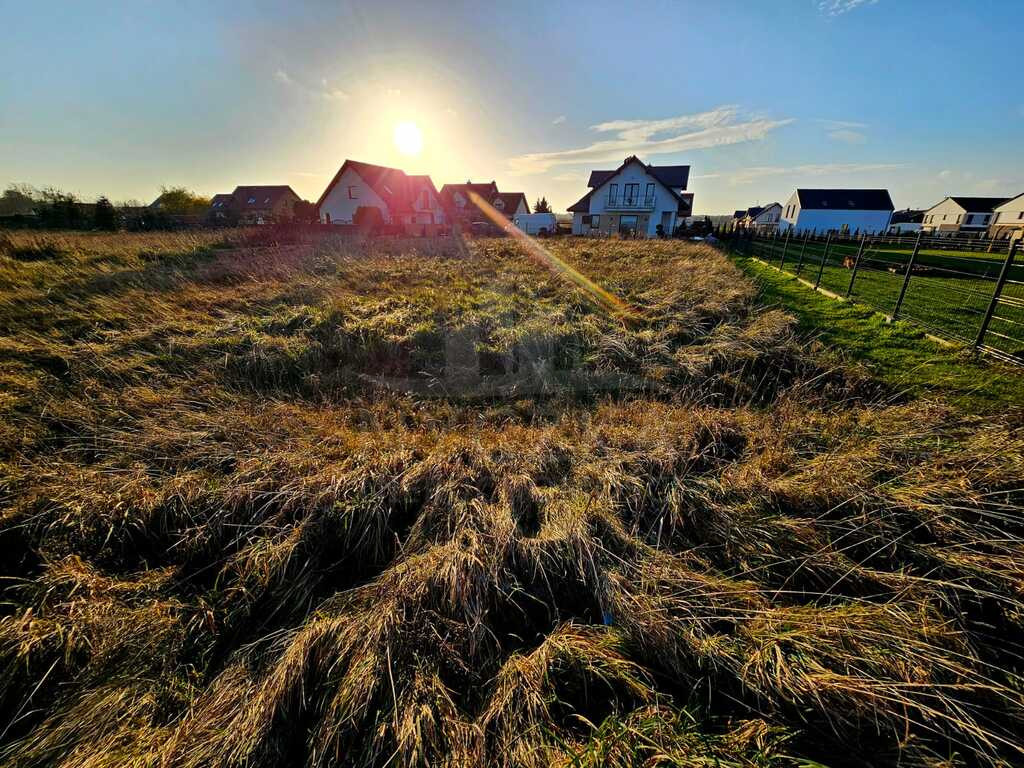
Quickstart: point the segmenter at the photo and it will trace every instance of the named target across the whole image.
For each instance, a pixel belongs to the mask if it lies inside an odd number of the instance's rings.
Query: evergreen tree
[[[534,213],[552,213],[551,208],[546,198],[542,196],[542,197],[537,200],[534,207]]]
[[[117,214],[111,202],[105,196],[101,196],[97,201],[95,206],[93,222],[94,228],[99,230],[114,231],[118,228]]]

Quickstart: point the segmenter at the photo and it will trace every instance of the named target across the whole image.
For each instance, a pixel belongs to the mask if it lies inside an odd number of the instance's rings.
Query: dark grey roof
[[[670,188],[687,188],[690,166],[686,165],[663,166],[645,165],[647,171],[664,185]],[[600,186],[622,169],[592,171],[588,182],[588,187],[595,188]]]
[[[961,206],[966,212],[991,212],[995,208],[1012,199],[1003,197],[999,198],[989,197],[963,197],[958,196],[948,198]]]
[[[740,219],[744,218],[747,212],[744,210],[736,210],[733,215],[733,219]]]
[[[237,186],[232,195],[234,207],[239,210],[268,210],[276,206],[282,197],[289,197],[299,200],[298,196],[288,185],[259,185],[255,186]]]
[[[881,210],[892,211],[894,207],[888,190],[882,189],[796,189],[801,209],[822,210],[864,210],[877,211]]]
[[[924,210],[920,210],[904,209],[906,210],[895,211],[892,215],[890,221],[890,225],[907,223],[914,224],[919,224],[923,222],[924,214]]]

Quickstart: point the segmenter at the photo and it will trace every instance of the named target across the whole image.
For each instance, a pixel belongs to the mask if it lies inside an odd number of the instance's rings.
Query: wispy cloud
[[[614,138],[597,141],[583,147],[551,152],[530,153],[511,158],[509,163],[512,174],[519,175],[542,173],[555,166],[602,162],[620,162],[626,155],[635,154],[646,157],[760,140],[773,131],[792,122],[792,119],[741,118],[738,107],[724,106],[711,111],[656,120],[618,120],[605,122],[591,127],[593,131],[605,134],[614,134]]]
[[[820,0],[818,5],[821,12],[832,17],[843,15],[860,7],[877,4],[878,0]]]
[[[849,121],[842,121],[823,119],[819,119],[815,121],[824,126],[828,135],[832,140],[850,144],[864,144],[867,140],[867,136],[865,130],[868,126],[864,123]]]
[[[552,120],[552,124],[557,125],[565,123],[568,118],[564,115],[560,115]]]
[[[729,178],[732,184],[748,184],[762,178],[776,176],[792,176],[815,177],[832,175],[890,171],[904,168],[904,164],[808,164],[788,167],[778,166],[762,166],[746,168],[734,174]]]
[[[322,99],[328,101],[344,101],[349,98],[349,94],[341,89],[331,86],[326,78],[321,78],[319,86],[312,86],[299,81],[283,69],[277,69],[274,74],[275,81],[289,88],[312,98]]]

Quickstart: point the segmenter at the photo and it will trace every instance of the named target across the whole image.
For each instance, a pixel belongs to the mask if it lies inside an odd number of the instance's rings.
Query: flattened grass
[[[7,766],[550,765],[935,765],[1019,763],[1024,684],[1021,676],[1024,433],[1013,413],[975,417],[938,399],[915,399],[805,345],[790,314],[757,306],[755,286],[712,249],[674,243],[549,240],[557,255],[633,307],[633,322],[608,314],[510,241],[353,241],[237,233],[234,241],[63,238],[53,266],[1,256],[0,542],[5,601],[0,621],[0,763]]]

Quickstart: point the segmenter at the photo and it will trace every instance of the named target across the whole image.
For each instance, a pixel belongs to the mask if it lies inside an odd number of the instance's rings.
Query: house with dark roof
[[[754,230],[760,233],[771,233],[777,230],[782,212],[782,205],[776,201],[766,206],[754,206],[742,212],[736,212],[742,214],[736,222],[736,226],[740,228]]]
[[[451,221],[468,227],[474,224],[490,225],[490,219],[474,202],[475,195],[493,205],[500,195],[496,182],[492,181],[487,183],[475,183],[468,181],[463,184],[444,184],[440,191],[440,198]]]
[[[922,227],[923,231],[929,234],[945,236],[960,234],[981,234],[986,232],[992,222],[996,208],[1009,201],[1007,197],[982,197],[956,196],[946,198],[925,211]]]
[[[491,202],[492,206],[508,219],[512,220],[515,215],[522,214],[530,214],[530,208],[525,194],[521,192],[499,192]]]
[[[925,211],[912,209],[908,209],[896,211],[891,215],[888,231],[889,234],[908,234],[917,232],[921,230]]]
[[[289,220],[293,216],[295,204],[302,200],[288,185],[256,185],[254,186],[239,186],[230,194],[222,193],[215,195],[211,200],[206,217],[214,222],[249,224],[261,224]]]
[[[690,167],[685,165],[657,166],[647,164],[631,155],[615,170],[592,170],[588,183],[589,191],[568,209],[573,215],[573,233],[580,235],[603,235],[620,234],[624,236],[641,237],[670,236],[692,211],[693,195],[686,192]]]
[[[872,234],[883,233],[887,230],[894,208],[888,189],[806,189],[800,188],[795,191],[784,206],[779,225],[779,231],[812,232],[865,233]]]
[[[994,209],[992,222],[988,233],[991,238],[1024,238],[1024,192],[1006,201]]]
[[[428,175],[410,175],[398,169],[347,159],[327,187],[316,204],[320,221],[327,224],[350,225],[356,223],[356,215],[360,208],[376,208],[385,224],[403,227],[409,232],[419,234],[431,234],[448,222],[438,192]]]

